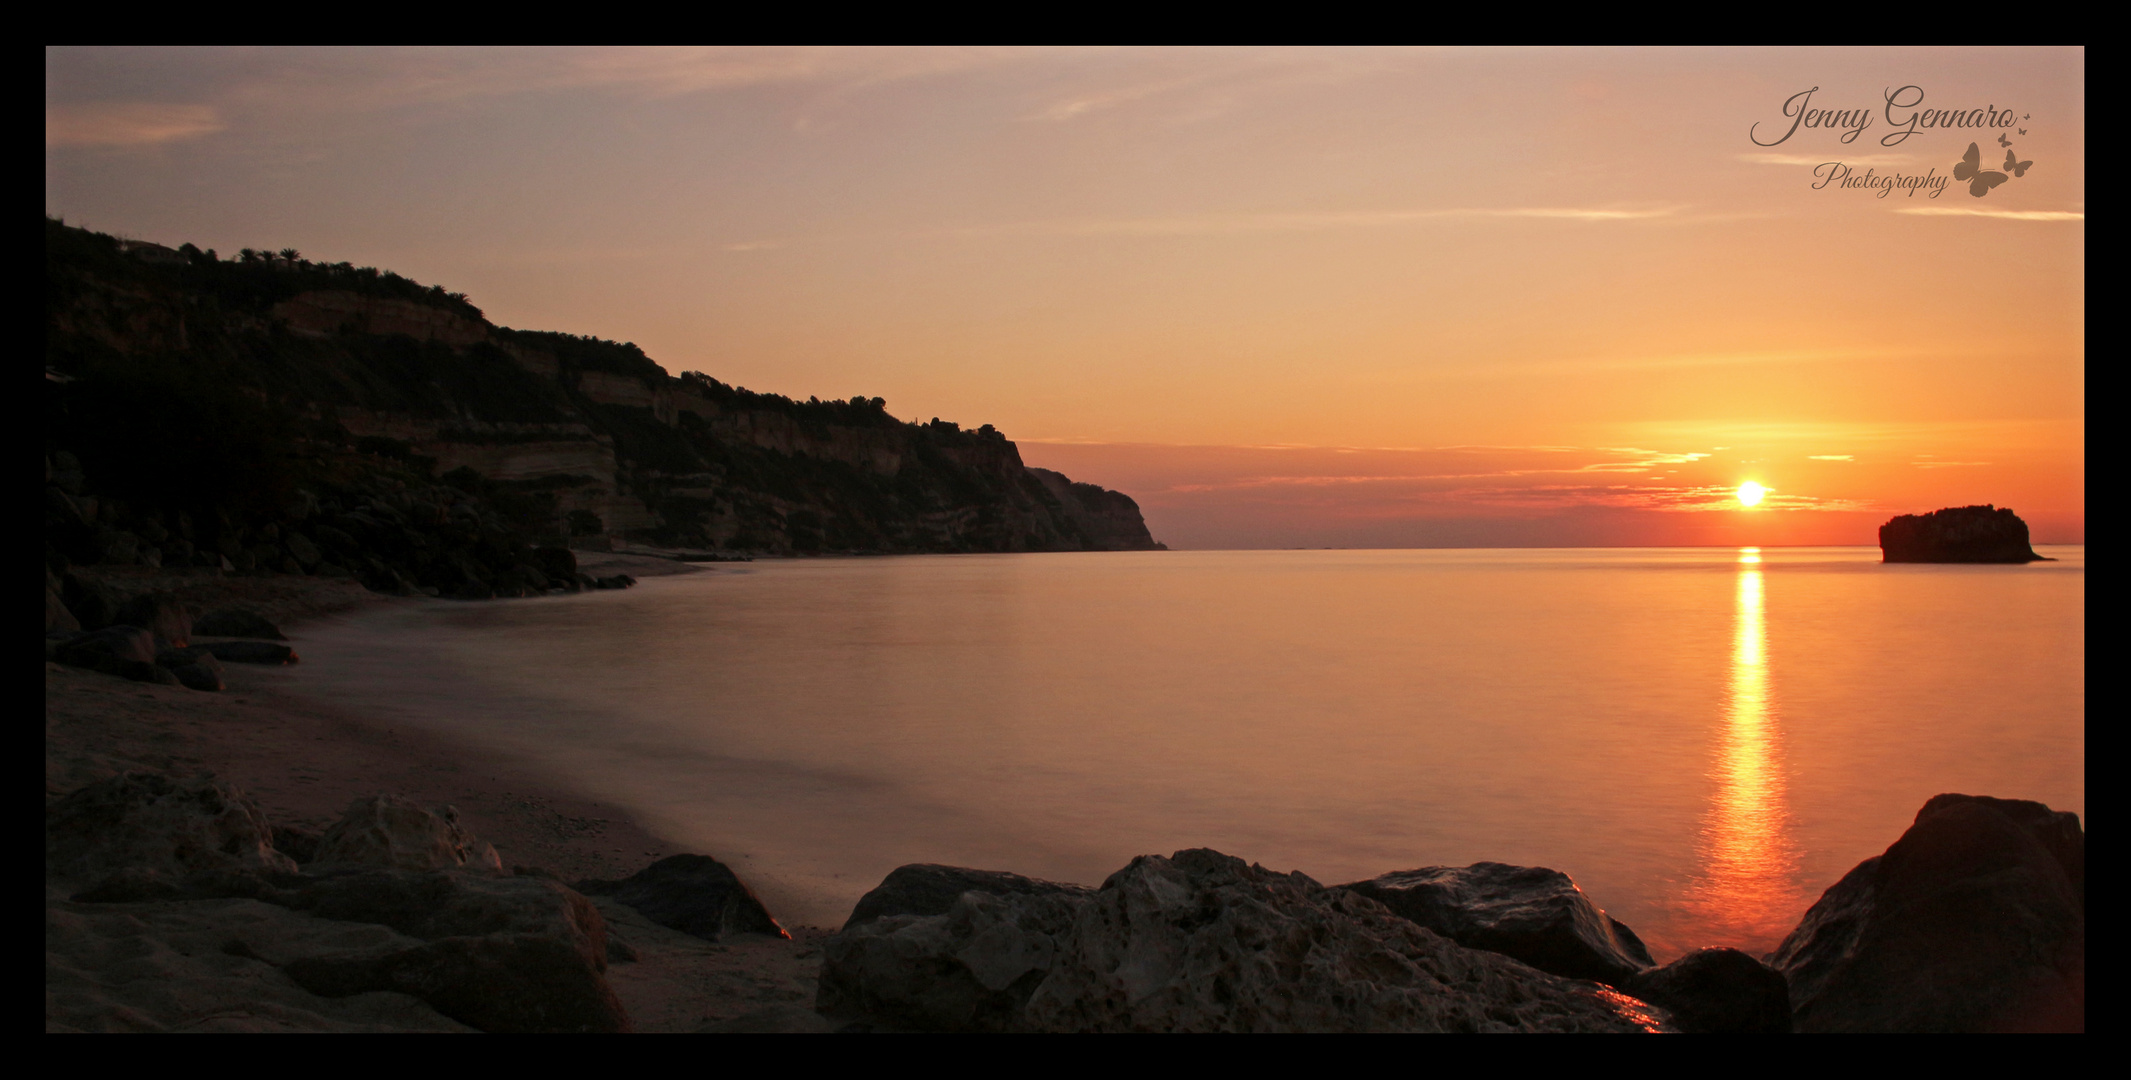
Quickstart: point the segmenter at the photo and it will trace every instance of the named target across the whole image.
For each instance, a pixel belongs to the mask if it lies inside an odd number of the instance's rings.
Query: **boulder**
[[[573,551],[560,547],[539,547],[532,550],[533,564],[539,568],[543,575],[551,579],[570,580],[575,578],[577,571],[577,561]]]
[[[217,692],[226,688],[220,664],[209,649],[197,645],[186,648],[160,649],[156,656],[156,664],[171,671],[180,684],[195,690]]]
[[[273,848],[271,829],[256,804],[237,789],[208,777],[181,779],[158,773],[128,772],[74,791],[46,809],[46,872],[49,877],[72,882],[93,882],[127,870],[175,880],[201,870],[230,869],[283,873],[295,871],[295,863]]]
[[[1782,974],[1744,952],[1728,948],[1702,948],[1667,965],[1640,973],[1629,980],[1622,988],[1641,999],[1669,1010],[1680,1029],[1692,1033],[1789,1033],[1793,1028],[1787,981]]]
[[[95,630],[109,626],[118,621],[118,613],[126,599],[109,585],[74,574],[69,574],[64,577],[61,596],[67,607],[79,621],[82,629]]]
[[[1896,516],[1880,527],[1879,536],[1884,562],[1964,563],[2020,563],[2048,560],[2032,551],[2028,525],[2011,510],[1987,505],[1940,509],[1927,514]]]
[[[290,531],[284,539],[283,543],[288,552],[302,568],[308,570],[319,564],[323,558],[323,552],[308,538],[300,533]]]
[[[1468,947],[1501,953],[1557,975],[1620,985],[1655,963],[1634,931],[1605,915],[1566,874],[1551,869],[1484,862],[1465,867],[1429,867],[1391,873],[1343,887],[1380,902],[1401,916]]]
[[[966,891],[998,895],[1059,895],[1081,900],[1094,891],[1085,886],[1053,882],[1010,873],[931,864],[909,864],[892,871],[879,886],[865,894],[854,907],[843,928],[848,929],[860,923],[891,915],[931,916],[945,914]]]
[[[1904,835],[1880,856],[1866,860],[1825,892],[1769,960],[1788,977],[1796,1028],[1801,1031],[1959,1032],[1967,1031],[2084,1031],[2084,835],[2076,816],[2035,802],[1949,794],[1929,799]]]
[[[137,681],[179,685],[179,680],[173,672],[155,662],[157,654],[154,635],[142,628],[129,626],[108,626],[100,630],[74,633],[58,632],[47,638],[47,656],[50,660]]]
[[[319,839],[310,861],[322,864],[353,864],[421,870],[464,868],[487,873],[502,874],[500,858],[492,846],[473,837],[459,825],[457,809],[448,806],[436,813],[404,797],[382,793],[354,799],[341,819],[328,828]]]
[[[122,604],[117,613],[116,622],[145,628],[154,633],[159,647],[186,648],[193,631],[191,614],[172,592],[157,590],[135,595]]]
[[[898,1028],[934,1031],[1018,1031],[1032,1028],[1025,1010],[1035,989],[1050,976],[1060,954],[1060,942],[1071,930],[1073,918],[1091,893],[999,894],[971,891],[958,895],[943,914],[890,914],[850,924],[825,942],[815,1009],[838,1018],[866,1017]]]
[[[447,1016],[486,1032],[616,1032],[630,1030],[626,1012],[605,979],[607,948],[605,923],[589,899],[555,882],[531,877],[495,877],[458,871],[416,871],[381,869],[326,877],[265,899],[330,920],[377,923],[424,942],[414,947],[391,946],[349,954],[311,956],[288,963],[282,971],[310,992],[331,998],[393,990],[417,997]]]
[[[1300,874],[1280,874],[1207,849],[1139,857],[1093,892],[961,893],[943,915],[889,914],[855,922],[825,943],[819,1009],[832,1015],[873,1017],[895,1026],[935,1030],[1131,1031],[1668,1031],[1665,1012],[1609,988],[1563,979],[1494,953],[1463,948],[1351,890],[1326,888]]]
[[[203,643],[203,647],[216,659],[226,663],[250,663],[280,665],[299,662],[300,658],[289,646],[266,641],[219,641]]]
[[[204,636],[246,638],[280,641],[288,640],[278,627],[255,610],[244,607],[225,607],[206,614],[193,624],[194,633]]]
[[[587,880],[578,884],[579,891],[592,895],[606,895],[638,911],[654,923],[714,942],[732,933],[759,933],[788,939],[789,935],[775,920],[748,887],[728,867],[708,855],[682,854],[661,859],[633,876],[620,881]]]

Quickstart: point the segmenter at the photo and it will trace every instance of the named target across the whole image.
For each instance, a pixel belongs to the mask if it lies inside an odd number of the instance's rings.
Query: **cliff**
[[[606,547],[619,540],[737,553],[893,553],[1158,549],[1130,497],[1025,466],[1014,444],[993,428],[897,421],[878,398],[802,402],[734,387],[696,371],[674,378],[633,344],[494,326],[463,296],[376,270],[248,251],[238,258],[118,240],[47,219],[46,444],[49,470],[77,473],[65,517],[75,532],[184,533],[194,547],[276,563],[295,554],[266,535],[307,499],[418,530],[457,521],[530,544]],[[96,522],[97,496],[118,512]],[[418,582],[412,555],[399,576]]]
[[[1941,509],[1924,515],[1902,515],[1892,519],[1880,527],[1879,536],[1884,562],[1966,563],[2021,563],[2047,560],[2032,551],[2028,525],[2011,510],[1983,505]]]

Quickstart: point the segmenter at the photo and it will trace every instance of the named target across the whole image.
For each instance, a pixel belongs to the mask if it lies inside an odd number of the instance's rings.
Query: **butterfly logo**
[[[2023,128],[2017,129],[2017,133],[2018,133],[2024,136],[2028,134],[2027,130]]]
[[[1969,180],[1972,197],[1980,198],[1984,196],[1993,188],[2007,181],[2008,177],[2004,172],[1982,170],[1979,145],[1972,142],[1962,161],[1955,164],[1952,169],[1952,175],[1955,180]]]
[[[2012,144],[2008,138],[2003,134],[2002,132],[1998,138],[1998,142],[2001,147],[2010,148]]]
[[[2003,167],[2005,171],[2011,173],[2014,178],[2023,177],[2026,170],[2033,165],[2032,160],[2026,161],[2018,161],[2015,154],[2009,149],[2007,153],[2005,163]]]

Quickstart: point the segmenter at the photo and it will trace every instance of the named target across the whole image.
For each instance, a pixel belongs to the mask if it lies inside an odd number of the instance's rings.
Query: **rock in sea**
[[[1565,873],[1546,868],[1483,862],[1464,867],[1437,866],[1396,872],[1342,886],[1381,903],[1399,915],[1468,947],[1498,952],[1559,976],[1619,985],[1655,965],[1646,948],[1634,932],[1599,909]]]
[[[2048,560],[2032,551],[2028,525],[2011,510],[1982,505],[1937,510],[1927,514],[1897,516],[1880,527],[1879,536],[1884,562],[1960,563],[2021,563]]]
[[[1827,890],[1770,959],[1788,977],[1797,1030],[1887,1032],[2084,1031],[2084,833],[2076,816],[2035,802],[1949,794],[1934,797],[1920,810],[1911,828],[1882,855],[1865,861]]]

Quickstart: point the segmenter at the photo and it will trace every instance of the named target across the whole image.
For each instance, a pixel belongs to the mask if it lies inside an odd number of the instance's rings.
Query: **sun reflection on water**
[[[1708,939],[1697,944],[1735,946],[1757,953],[1773,947],[1795,919],[1801,904],[1795,875],[1799,854],[1792,843],[1778,718],[1772,702],[1768,670],[1762,557],[1758,548],[1741,549],[1736,587],[1734,633],[1727,700],[1712,773],[1716,789],[1700,835],[1700,872],[1687,900]]]

